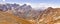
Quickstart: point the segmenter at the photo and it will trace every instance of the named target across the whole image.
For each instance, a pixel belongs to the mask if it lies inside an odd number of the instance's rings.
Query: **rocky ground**
[[[3,12],[0,11],[0,24],[33,24],[27,20],[17,17],[12,14],[7,13]]]
[[[25,4],[21,6],[18,4],[10,4],[6,3],[8,4],[0,4],[0,24],[60,24],[60,8],[54,8],[50,7],[44,10],[39,10],[41,9],[37,10],[33,9],[30,5],[27,5]]]
[[[53,8],[49,7],[49,8],[45,10],[45,11],[40,14],[42,15],[39,15],[39,24],[60,24],[60,8]]]

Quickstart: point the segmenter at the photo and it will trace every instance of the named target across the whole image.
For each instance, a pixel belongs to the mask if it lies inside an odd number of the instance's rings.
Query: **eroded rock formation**
[[[38,19],[39,21],[38,20],[39,23],[40,24],[60,24],[60,8],[52,8],[50,7],[44,11],[40,14],[38,18],[40,19]]]

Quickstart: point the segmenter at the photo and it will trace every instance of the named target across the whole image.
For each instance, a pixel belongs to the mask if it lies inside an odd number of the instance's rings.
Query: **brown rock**
[[[27,20],[20,18],[17,17],[11,14],[2,12],[0,10],[0,24],[33,24]]]
[[[57,24],[60,23],[60,8],[53,8],[49,7],[49,8],[45,10],[45,11],[40,14],[42,15],[39,15],[39,24]],[[57,23],[57,22],[58,22],[59,23]]]

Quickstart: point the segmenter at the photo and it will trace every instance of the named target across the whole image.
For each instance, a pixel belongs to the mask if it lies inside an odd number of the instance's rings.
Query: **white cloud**
[[[31,5],[31,3],[26,3],[27,5]]]
[[[2,0],[4,1],[6,0]]]
[[[60,5],[59,4],[55,4],[47,3],[36,3],[34,4],[34,3],[30,5],[35,9],[39,9],[40,8],[45,9],[49,7],[58,8],[60,8]]]

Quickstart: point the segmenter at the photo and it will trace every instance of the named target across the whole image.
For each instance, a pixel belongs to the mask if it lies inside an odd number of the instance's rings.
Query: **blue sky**
[[[60,0],[0,0],[0,2],[6,2],[15,3],[13,2],[22,4],[24,3],[27,3],[29,6],[29,4],[33,7],[60,7]]]
[[[34,3],[59,3],[60,1],[60,0],[5,0],[5,2],[17,2],[21,3],[25,2]],[[3,2],[3,0],[0,0],[0,2]]]

